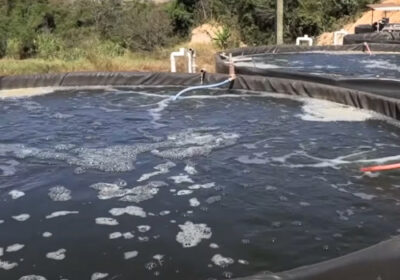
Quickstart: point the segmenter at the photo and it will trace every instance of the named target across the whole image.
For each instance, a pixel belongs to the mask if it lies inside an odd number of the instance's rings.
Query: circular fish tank
[[[170,98],[183,88],[174,86],[116,86],[5,90],[0,95],[0,274],[2,279],[225,279],[254,275],[261,271],[277,272],[332,259],[373,245],[398,234],[400,227],[400,174],[395,172],[371,174],[359,172],[362,166],[387,163],[400,159],[400,130],[396,123],[377,113],[323,100],[291,96],[264,91],[222,90],[195,91],[175,101]]]

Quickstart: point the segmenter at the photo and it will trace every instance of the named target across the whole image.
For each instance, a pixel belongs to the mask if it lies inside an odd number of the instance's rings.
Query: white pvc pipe
[[[192,49],[189,49],[188,53],[187,51],[188,62],[187,67],[188,65],[188,73],[193,73],[192,70],[193,70],[192,66],[193,62],[193,53]]]
[[[171,66],[171,71],[172,73],[176,73],[177,72],[176,67],[176,59],[174,58],[179,57],[185,56],[185,48],[179,48],[181,49],[177,52],[172,52],[170,56]]]
[[[296,40],[296,45],[298,45],[298,47],[301,43],[302,42],[307,42],[309,46],[312,46],[313,44],[313,39],[309,37],[308,36],[308,35],[303,36],[305,37],[298,37]]]

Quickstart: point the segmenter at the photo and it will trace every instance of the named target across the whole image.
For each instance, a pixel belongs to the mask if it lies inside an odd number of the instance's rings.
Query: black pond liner
[[[292,78],[286,76],[280,77],[277,73],[277,77],[240,75],[229,86],[233,89],[270,92],[296,96],[309,97],[331,101],[377,112],[400,121],[400,105],[399,94],[395,90],[400,88],[398,81],[366,80],[360,79],[352,80],[321,80],[316,77],[303,78],[299,75]],[[400,241],[399,236],[372,247],[335,259],[321,263],[303,267],[289,271],[275,274],[268,272],[242,279],[281,279],[306,280],[319,279],[329,280],[333,279],[396,280],[400,278]],[[91,86],[128,86],[145,85],[158,86],[162,85],[175,86],[187,86],[200,85],[201,74],[142,73],[131,72],[121,73],[112,73],[98,72],[94,73],[84,72],[82,73],[50,74],[46,75],[0,77],[0,89],[26,88],[33,87],[68,87]],[[204,80],[206,84],[221,82],[229,77],[224,74],[207,74]],[[224,70],[224,65],[218,65],[221,61],[217,61],[218,70]]]

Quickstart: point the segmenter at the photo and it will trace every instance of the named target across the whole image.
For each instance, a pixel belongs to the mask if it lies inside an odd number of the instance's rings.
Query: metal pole
[[[283,27],[284,9],[283,0],[276,0],[276,40],[276,44],[279,45],[283,44]]]

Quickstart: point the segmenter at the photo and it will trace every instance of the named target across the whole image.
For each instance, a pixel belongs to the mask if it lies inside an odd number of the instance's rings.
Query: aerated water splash
[[[262,270],[279,271],[317,262],[355,251],[394,235],[400,227],[400,190],[398,173],[362,174],[359,166],[371,163],[388,163],[398,158],[400,130],[371,113],[328,102],[305,99],[287,99],[280,95],[217,91],[207,91],[190,96],[181,97],[180,102],[170,102],[178,88],[118,88],[108,90],[76,89],[17,99],[0,100],[0,197],[0,278],[15,279],[202,279],[239,277],[254,274]],[[84,267],[79,263],[86,259]]]

